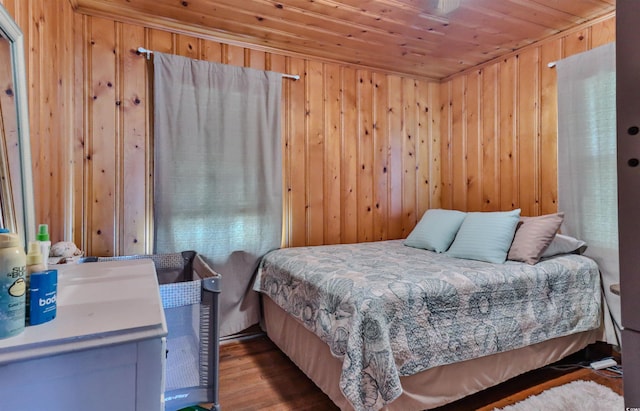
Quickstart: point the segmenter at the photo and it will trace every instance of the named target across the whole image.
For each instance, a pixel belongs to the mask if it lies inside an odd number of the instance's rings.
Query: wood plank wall
[[[152,168],[148,62],[133,52],[140,44],[152,49],[219,62],[303,74],[301,82],[283,82],[283,148],[284,152],[286,243],[291,245],[351,242],[405,237],[425,209],[439,206],[464,210],[502,210],[521,207],[525,216],[543,214],[557,210],[556,133],[557,119],[555,70],[547,67],[547,63],[615,40],[615,18],[602,19],[448,79],[441,84],[332,63],[275,54],[166,31],[76,14],[67,0],[0,0],[23,29],[27,51],[31,137],[38,223],[49,223],[53,241],[72,240],[91,255],[123,255],[151,251]]]
[[[290,246],[341,243],[405,237],[426,209],[440,206],[440,85],[433,82],[303,58],[275,54],[183,34],[73,13],[67,0],[0,0],[23,28],[27,38],[29,93],[37,222],[50,224],[53,241],[72,240],[90,255],[123,255],[152,252],[152,136],[150,120],[151,102],[149,61],[134,52],[139,47],[210,61],[302,75],[301,81],[283,80],[283,150],[285,243]]]
[[[615,17],[610,16],[584,25],[491,62],[447,79],[441,83],[441,91],[442,207],[469,211],[494,211],[521,208],[523,215],[532,216],[557,212],[557,92],[555,68],[549,68],[546,64],[615,40]]]
[[[73,210],[71,201],[73,190],[71,181],[70,144],[75,126],[73,116],[73,45],[72,41],[73,21],[73,12],[68,1],[32,0],[0,0],[0,2],[16,20],[24,35],[26,60],[32,160],[35,188],[37,223],[49,223],[51,232],[55,233],[54,240],[71,239],[72,224],[66,224],[74,213],[82,214],[82,210]]]

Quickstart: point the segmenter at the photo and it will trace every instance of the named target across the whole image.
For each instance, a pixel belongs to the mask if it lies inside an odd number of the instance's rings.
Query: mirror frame
[[[12,204],[8,207],[2,207],[13,211],[13,215],[3,216],[5,227],[18,234],[26,250],[29,242],[35,240],[36,231],[35,216],[35,207],[30,142],[25,55],[23,34],[18,25],[4,7],[0,3],[0,30],[10,43],[14,93],[17,118],[17,134],[20,169],[21,174],[18,178],[14,176],[9,176],[10,184],[3,184],[2,190],[10,186],[11,192],[2,192],[2,199],[12,198]],[[21,205],[21,209],[17,209],[16,205]],[[8,164],[2,165],[8,169]],[[0,136],[4,138],[4,131]],[[13,229],[9,228],[13,222]]]

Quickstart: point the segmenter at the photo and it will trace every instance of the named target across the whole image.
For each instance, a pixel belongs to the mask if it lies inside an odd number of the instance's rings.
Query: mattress
[[[262,259],[255,287],[328,346],[332,355],[342,361],[339,388],[355,410],[377,410],[394,401],[404,391],[399,379],[437,367],[518,349],[544,341],[599,328],[601,315],[600,279],[597,265],[591,259],[576,255],[563,255],[532,265],[514,262],[496,264],[453,258],[440,254],[404,246],[401,240],[344,245],[288,248],[269,253]]]

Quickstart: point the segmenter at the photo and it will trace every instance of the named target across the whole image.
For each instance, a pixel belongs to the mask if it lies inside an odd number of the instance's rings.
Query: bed
[[[343,410],[422,410],[441,406],[530,370],[549,364],[581,349],[601,338],[602,300],[598,267],[593,260],[577,254],[564,254],[543,260],[534,265],[510,261],[500,264],[452,257],[446,254],[405,246],[403,239],[356,244],[286,248],[270,252],[261,261],[254,288],[262,294],[264,327],[270,339]]]

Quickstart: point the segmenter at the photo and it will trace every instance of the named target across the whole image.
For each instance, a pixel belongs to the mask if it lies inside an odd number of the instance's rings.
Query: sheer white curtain
[[[282,227],[282,169],[280,135],[281,74],[190,59],[178,56],[154,53],[154,252],[159,253],[194,250],[201,254],[222,277],[220,300],[220,336],[237,333],[258,322],[260,314],[258,296],[250,284],[260,259],[267,251],[280,247]]]
[[[616,136],[615,53],[615,44],[611,43],[561,60],[556,65],[558,80],[558,144],[559,210],[566,212],[562,229],[564,233],[586,241],[588,245],[586,254],[598,263],[602,276],[606,301],[612,316],[605,315],[605,321],[620,323],[620,298],[609,291],[610,284],[619,283],[618,248]],[[606,336],[607,341],[619,346],[619,330],[616,325],[617,332]]]

